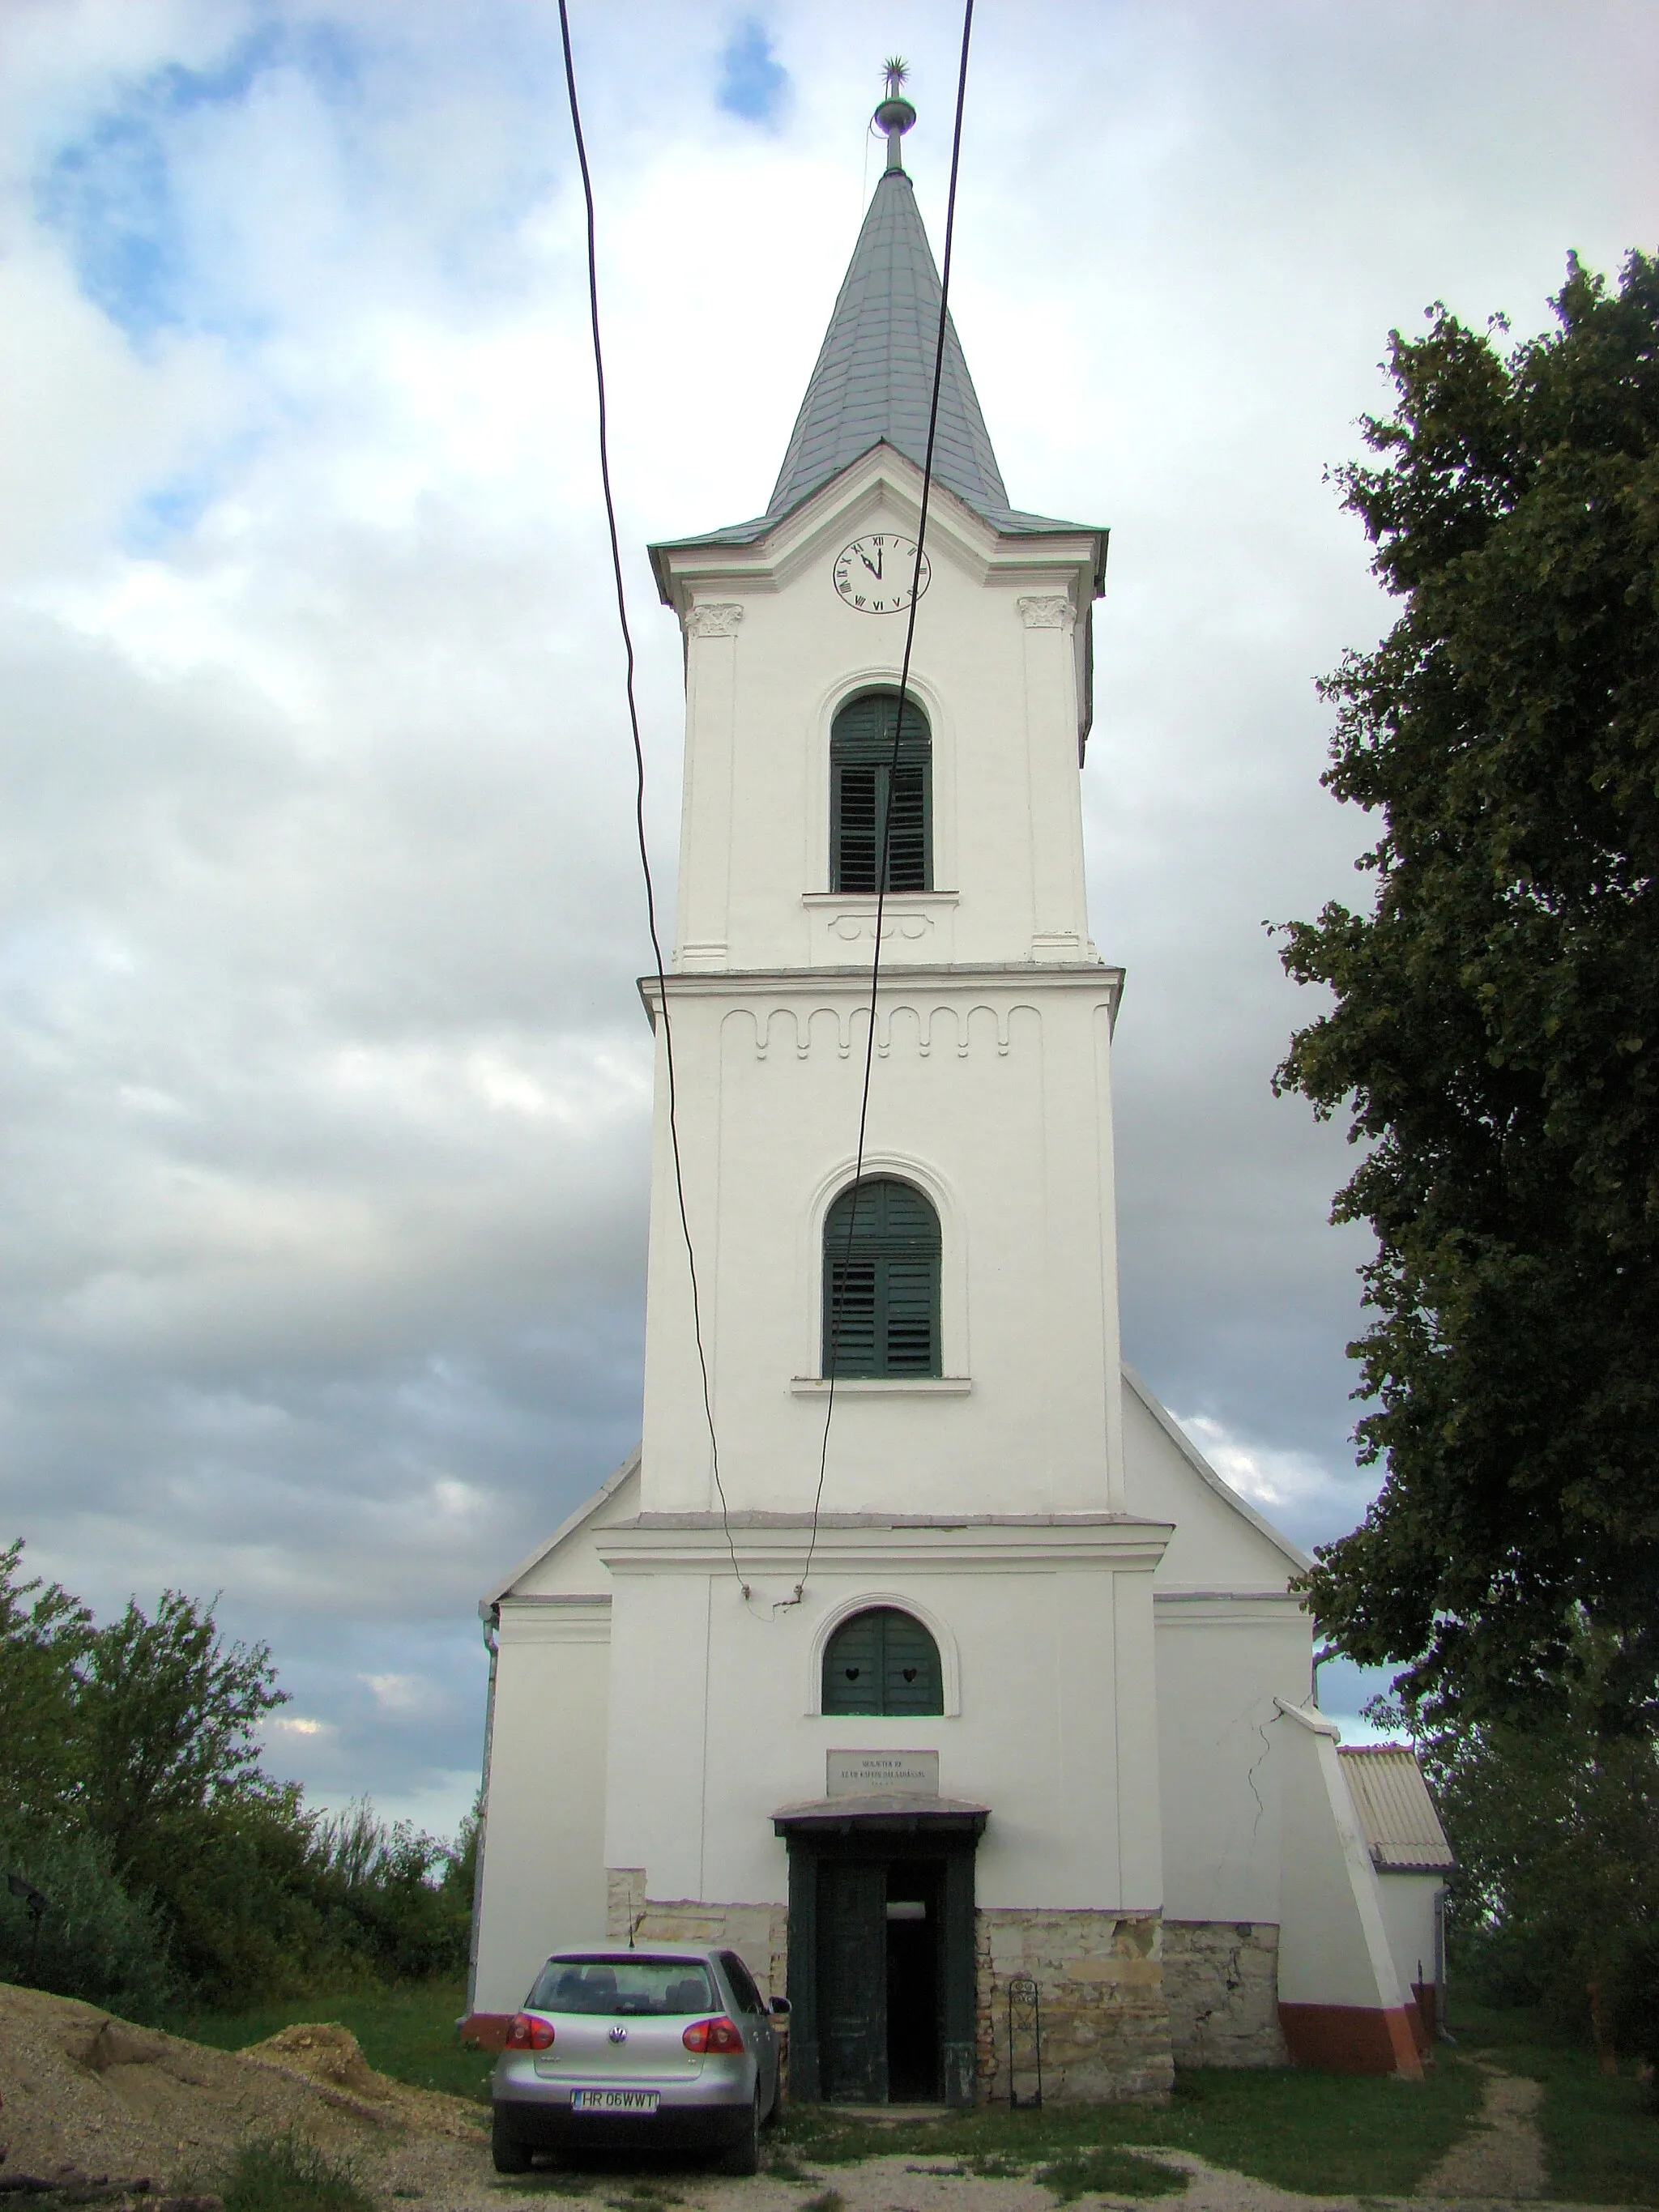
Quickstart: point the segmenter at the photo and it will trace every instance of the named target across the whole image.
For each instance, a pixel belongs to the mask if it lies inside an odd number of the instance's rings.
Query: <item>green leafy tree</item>
[[[91,1615],[58,1584],[21,1579],[22,1542],[19,1540],[0,1552],[0,1823],[9,1828],[47,1819],[70,1802],[77,1780],[77,1747],[75,1714],[78,1681],[76,1669],[91,1635]]]
[[[260,1765],[260,1724],[284,1700],[267,1646],[226,1642],[209,1606],[168,1590],[149,1616],[136,1600],[104,1627],[60,1587],[23,1579],[21,1542],[0,1552],[0,1872],[17,1870],[50,1900],[38,1929],[23,1900],[0,1888],[0,1978],[17,1978],[147,2014],[178,1995],[221,2004],[459,1971],[465,1960],[471,1905],[470,1850],[379,1820],[367,1802],[334,1817],[307,1811],[298,1784],[276,1783]]]
[[[1450,1922],[1454,1971],[1490,2002],[1545,2005],[1568,2026],[1592,2033],[1607,2063],[1618,2051],[1649,2057],[1659,1984],[1659,1744],[1633,1727],[1609,1733],[1597,1726],[1608,1644],[1581,1626],[1575,1633],[1571,1680],[1556,1698],[1522,1720],[1435,1721],[1408,1707],[1378,1701],[1367,1711],[1381,1724],[1410,1729],[1455,1851]]]
[[[289,1699],[275,1685],[276,1671],[267,1645],[225,1644],[209,1607],[170,1589],[163,1593],[152,1620],[131,1600],[120,1618],[89,1635],[82,1666],[76,1720],[82,1747],[88,1814],[94,1827],[109,1841],[118,1870],[158,1874],[156,1843],[162,1832],[228,1796],[269,1795],[272,1786],[259,1769],[258,1728],[265,1715]]]
[[[1378,1245],[1364,1281],[1373,1322],[1352,1352],[1361,1364],[1362,1457],[1387,1463],[1382,1490],[1360,1529],[1320,1551],[1307,1588],[1321,1629],[1360,1662],[1406,1664],[1405,1690],[1420,1706],[1493,1721],[1538,1713],[1573,1672],[1583,1634],[1602,1655],[1589,1725],[1646,1729],[1659,1703],[1659,262],[1632,254],[1616,289],[1571,263],[1547,334],[1514,346],[1435,308],[1425,337],[1392,339],[1395,412],[1364,425],[1377,461],[1339,472],[1346,504],[1362,520],[1400,617],[1374,653],[1350,654],[1324,688],[1338,708],[1328,787],[1378,817],[1370,912],[1335,905],[1285,933],[1288,973],[1334,993],[1332,1010],[1297,1034],[1276,1081],[1329,1115],[1347,1106],[1364,1158],[1335,1204],[1335,1218],[1370,1222]]]

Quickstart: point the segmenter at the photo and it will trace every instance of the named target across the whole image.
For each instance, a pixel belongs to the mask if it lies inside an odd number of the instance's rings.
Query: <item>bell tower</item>
[[[1006,2101],[1037,2086],[1051,2103],[1167,2093],[1174,2062],[1417,2071],[1409,1984],[1437,1940],[1419,1889],[1385,1902],[1329,1723],[1308,1697],[1313,1642],[1295,1579],[1309,1562],[1210,1468],[1119,1353],[1109,1060],[1121,978],[1088,940],[1078,780],[1091,714],[1090,613],[1103,581],[1106,532],[1012,507],[955,330],[944,324],[931,500],[921,519],[941,290],[901,153],[915,115],[895,71],[877,114],[889,151],[764,515],[652,550],[685,642],[686,734],[679,907],[672,972],[644,987],[658,1048],[642,1445],[483,1601],[495,1644],[473,2017],[500,2027],[554,1946],[728,1946],[790,2014],[790,2095],[803,2101]],[[496,2110],[510,2162],[547,2114]],[[679,1175],[667,1115],[671,1024]],[[693,1316],[682,1191],[701,1294]]]
[[[915,114],[892,80],[877,117],[889,151],[763,516],[651,550],[656,578],[684,634],[687,709],[678,935],[666,997],[674,1042],[680,1156],[720,1466],[715,1484],[669,1132],[661,1009],[647,985],[659,1041],[641,1504],[645,1513],[720,1514],[805,1516],[815,1507],[830,1373],[837,1385],[820,1510],[930,1516],[1121,1512],[1123,1498],[1109,1057],[1121,974],[1101,963],[1087,935],[1079,775],[1091,714],[1090,606],[1102,588],[1106,531],[1012,507],[954,325],[945,325],[924,561],[915,563],[941,288],[900,144]],[[883,848],[888,871],[864,1176],[848,1231]],[[913,578],[920,590],[900,744],[893,742]]]

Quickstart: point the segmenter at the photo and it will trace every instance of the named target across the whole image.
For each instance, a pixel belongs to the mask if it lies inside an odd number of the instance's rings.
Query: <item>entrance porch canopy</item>
[[[983,1833],[991,1808],[975,1802],[916,1793],[874,1793],[800,1802],[776,1808],[771,1816],[777,1836],[799,1838],[862,1835],[969,1836],[976,1839]]]

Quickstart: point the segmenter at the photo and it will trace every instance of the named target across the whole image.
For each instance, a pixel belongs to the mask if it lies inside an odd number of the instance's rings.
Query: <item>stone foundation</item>
[[[1279,1930],[1275,1924],[1165,1920],[1163,1924],[1163,1966],[1173,2053],[1177,2063],[1194,2066],[1243,2067],[1281,2066],[1290,2063],[1278,2006],[1277,1960]]]
[[[786,1995],[788,1910],[783,1904],[723,1904],[647,1899],[643,1869],[607,1869],[607,1941],[626,1944],[631,1928],[635,1944],[653,1942],[725,1948],[736,1951],[749,1967],[765,1997]]]
[[[1015,1977],[1030,1977],[1037,1984],[1040,2003],[1044,2103],[1082,2103],[1166,2096],[1173,2081],[1170,2019],[1164,1995],[1159,1917],[1155,1913],[991,1909],[976,1912],[977,1990],[977,2094],[981,2103],[1006,2102],[1009,2094],[1007,1984]],[[1036,2085],[1025,2047],[1016,2050],[1020,2094],[1028,2095]]]

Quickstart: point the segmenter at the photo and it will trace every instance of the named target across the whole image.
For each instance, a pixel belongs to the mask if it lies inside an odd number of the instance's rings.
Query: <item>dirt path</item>
[[[1430,2197],[1487,2200],[1507,2203],[1540,2197],[1547,2184],[1542,2139],[1534,2116],[1541,2102],[1542,2085],[1482,2062],[1485,2080],[1480,2121],[1423,2180],[1422,2194]]]

